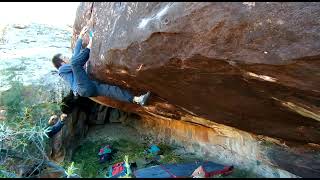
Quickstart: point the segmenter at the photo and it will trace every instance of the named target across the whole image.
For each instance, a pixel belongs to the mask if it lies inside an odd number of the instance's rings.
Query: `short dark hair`
[[[59,54],[54,55],[52,59],[52,62],[54,66],[58,69],[59,69],[59,68],[62,64],[62,62],[65,62],[60,58],[62,54],[61,53],[57,53]]]

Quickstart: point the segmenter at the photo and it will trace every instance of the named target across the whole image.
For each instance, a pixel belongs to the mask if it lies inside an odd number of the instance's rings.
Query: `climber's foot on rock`
[[[146,105],[146,103],[151,93],[150,92],[149,90],[146,94],[139,96],[135,96],[134,98],[134,102],[141,105],[142,106]]]

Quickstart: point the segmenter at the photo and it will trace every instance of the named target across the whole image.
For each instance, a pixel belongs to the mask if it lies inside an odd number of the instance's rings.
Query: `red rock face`
[[[93,15],[95,35],[88,65],[88,72],[93,79],[127,88],[136,94],[144,93],[149,89],[152,93],[150,105],[145,108],[115,101],[108,98],[97,98],[104,104],[141,114],[150,113],[156,116],[179,120],[188,115],[223,124],[256,134],[268,136],[292,142],[320,144],[320,20],[320,3],[294,2],[287,3],[269,2],[246,3],[236,2],[208,2],[202,3],[180,2],[173,3],[163,2],[159,3],[153,2],[148,3],[140,2],[131,3],[123,2],[91,2],[80,4],[74,26],[74,34],[72,47],[82,27],[87,23],[89,18]]]

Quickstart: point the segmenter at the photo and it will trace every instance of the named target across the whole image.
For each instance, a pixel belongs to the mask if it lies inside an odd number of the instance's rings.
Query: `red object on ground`
[[[112,172],[112,176],[113,176],[120,173],[124,170],[123,163],[123,162],[119,163],[118,163],[112,166],[113,171]]]

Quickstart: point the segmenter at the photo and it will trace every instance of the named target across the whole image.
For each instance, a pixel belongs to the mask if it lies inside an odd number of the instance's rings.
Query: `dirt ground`
[[[138,132],[133,128],[129,126],[125,126],[120,123],[107,123],[103,125],[99,125],[91,126],[90,125],[88,133],[84,141],[90,140],[91,141],[97,141],[102,139],[111,141],[113,140],[126,139],[130,141],[138,143],[142,143],[144,141],[142,136],[140,136]]]

